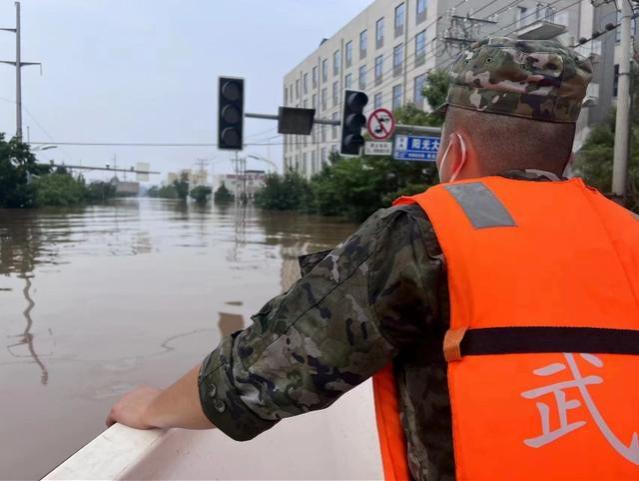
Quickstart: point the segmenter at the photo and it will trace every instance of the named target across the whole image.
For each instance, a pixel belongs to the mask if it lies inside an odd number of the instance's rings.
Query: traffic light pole
[[[441,135],[441,128],[437,127],[426,126],[405,124],[398,124],[396,127],[396,131],[403,133],[426,134],[433,135]],[[269,120],[279,120],[278,115],[254,113],[244,113],[245,117],[249,118]],[[329,119],[314,119],[314,124],[336,126],[341,126],[341,121]]]
[[[246,113],[243,115],[247,118],[263,119],[270,120],[278,120],[281,118],[277,115],[268,114],[250,113]],[[327,125],[336,126],[340,126],[340,120],[324,119],[314,119],[313,122],[315,124]]]
[[[621,41],[620,50],[618,90],[614,150],[612,193],[618,196],[625,197],[627,180],[629,136],[630,130],[630,66],[632,34],[631,27],[633,12],[629,0],[621,0],[622,11],[621,26]]]

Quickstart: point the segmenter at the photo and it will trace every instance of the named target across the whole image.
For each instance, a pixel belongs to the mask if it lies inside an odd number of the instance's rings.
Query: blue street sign
[[[393,151],[393,157],[395,160],[416,161],[433,161],[436,159],[440,145],[440,137],[408,135],[396,135],[394,140]]]

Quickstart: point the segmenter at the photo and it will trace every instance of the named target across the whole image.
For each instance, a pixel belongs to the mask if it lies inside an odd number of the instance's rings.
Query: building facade
[[[566,27],[566,32],[559,37],[566,45],[575,45],[581,37],[591,37],[595,20],[595,10],[589,0],[564,0],[545,2],[529,0],[377,0],[331,37],[322,41],[317,49],[284,76],[283,102],[286,107],[316,108],[316,118],[340,120],[344,89],[364,90],[370,98],[365,114],[379,107],[392,109],[411,103],[422,109],[428,109],[422,93],[427,73],[433,69],[447,69],[460,51],[471,42],[488,35],[511,36],[542,21]],[[310,136],[284,135],[284,168],[295,170],[308,177],[320,170],[332,151],[338,151],[340,143],[340,127],[315,125]],[[587,112],[584,113],[583,125],[588,125]],[[590,54],[592,47],[587,45],[582,49]],[[598,91],[598,86],[593,84],[592,91]]]

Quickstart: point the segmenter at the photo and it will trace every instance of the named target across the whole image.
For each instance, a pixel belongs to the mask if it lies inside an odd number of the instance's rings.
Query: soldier
[[[333,251],[303,262],[303,277],[287,292],[271,300],[253,318],[253,325],[225,339],[205,360],[169,389],[140,388],[124,397],[112,409],[107,423],[119,422],[138,428],[166,427],[209,428],[215,426],[236,440],[248,440],[277,424],[280,419],[327,407],[346,392],[373,375],[386,479],[637,479],[639,475],[639,408],[639,390],[628,383],[639,370],[639,224],[633,216],[578,180],[561,178],[570,159],[576,123],[591,75],[591,63],[554,41],[524,41],[494,37],[477,43],[454,63],[438,165],[442,184],[373,214],[356,233]]]

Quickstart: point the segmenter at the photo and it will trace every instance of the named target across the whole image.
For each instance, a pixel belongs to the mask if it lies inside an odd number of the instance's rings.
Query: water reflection
[[[41,372],[40,381],[45,386],[48,382],[49,375],[48,370],[40,358],[36,351],[34,341],[35,336],[31,331],[33,325],[33,321],[31,316],[31,312],[35,306],[35,303],[31,297],[30,292],[32,284],[31,280],[32,276],[23,274],[18,277],[25,280],[25,286],[22,292],[27,303],[27,308],[23,311],[23,315],[26,321],[26,325],[24,331],[19,337],[21,337],[20,341],[14,344],[8,345],[7,349],[12,356],[17,358],[24,357],[14,353],[13,348],[24,345],[26,345],[30,356],[39,367]]]
[[[102,413],[118,394],[140,383],[166,385],[202,359],[222,338],[246,327],[255,312],[299,277],[298,255],[333,247],[352,232],[356,226],[332,220],[289,213],[264,213],[250,206],[202,206],[158,199],[124,199],[107,206],[50,210],[0,210],[0,336],[6,348],[0,350],[1,404],[6,415],[0,423],[0,440],[10,447],[0,451],[1,476],[18,479],[38,479],[54,464],[72,453],[102,429]],[[32,412],[37,411],[39,423],[30,422]],[[26,462],[23,454],[29,452],[31,461]],[[56,434],[65,431],[64,440]]]

